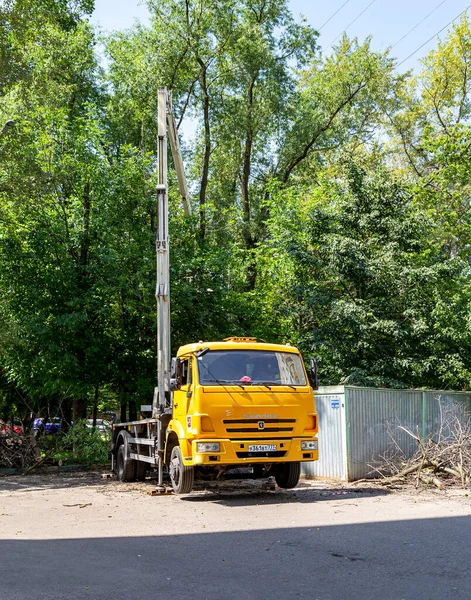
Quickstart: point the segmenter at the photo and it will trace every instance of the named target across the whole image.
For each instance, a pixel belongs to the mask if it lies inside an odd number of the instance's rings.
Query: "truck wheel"
[[[116,461],[116,468],[118,480],[122,482],[130,482],[135,480],[135,461],[131,459],[126,457],[125,446],[124,444],[121,444],[118,449]]]
[[[139,481],[144,481],[146,477],[148,470],[149,466],[148,463],[140,461],[135,461],[136,465],[135,464],[136,480]]]
[[[194,468],[183,465],[181,450],[178,445],[173,447],[171,454],[169,468],[169,473],[173,489],[176,494],[185,494],[190,493],[193,487],[194,479]]]
[[[275,474],[275,478],[276,482],[280,488],[288,489],[293,488],[298,484],[300,476],[301,468],[300,462],[287,462],[289,463],[280,464],[276,470]]]

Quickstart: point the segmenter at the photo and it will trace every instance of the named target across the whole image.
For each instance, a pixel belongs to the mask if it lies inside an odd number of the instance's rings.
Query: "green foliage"
[[[149,1],[151,24],[112,34],[105,42],[106,70],[99,66],[96,35],[87,20],[94,2],[59,0],[9,0],[2,4],[0,26],[0,409],[4,415],[59,414],[71,421],[102,405],[109,409],[148,402],[155,384],[155,156],[157,88],[163,84],[171,88],[177,120],[195,124],[195,138],[182,144],[195,211],[191,220],[184,217],[170,167],[171,292],[173,352],[184,342],[243,334],[301,346],[305,354],[319,357],[322,382],[466,388],[470,386],[470,281],[469,277],[471,146],[468,63],[471,59],[471,33],[465,17],[426,59],[420,76],[399,75],[390,54],[372,51],[370,41],[342,39],[330,55],[323,58],[315,29],[294,19],[285,0]]]
[[[423,70],[411,83],[407,94],[402,99],[402,106],[393,117],[392,122],[397,144],[396,153],[403,155],[402,165],[413,185],[416,210],[425,212],[437,224],[436,242],[444,247],[450,256],[459,256],[468,261],[470,237],[470,216],[468,204],[471,177],[470,148],[471,90],[468,72],[471,55],[471,33],[469,21],[466,16],[459,22],[454,24],[447,38],[439,43],[437,48],[432,50],[423,62]]]
[[[385,53],[373,52],[370,47],[370,38],[361,45],[357,39],[350,40],[345,35],[330,57],[313,60],[300,74],[298,93],[293,99],[294,118],[290,120],[290,126],[280,148],[279,175],[285,183],[293,174],[300,178],[306,170],[306,181],[311,183],[315,167],[335,159],[335,154],[344,152],[348,148],[354,149],[362,144],[372,144],[381,132],[380,127],[385,116],[394,106],[397,95],[402,88],[404,78],[394,72],[394,60]]]
[[[301,195],[282,192],[277,196],[270,227],[279,262],[291,267],[277,283],[282,290],[276,308],[282,315],[290,313],[292,331],[303,350],[320,358],[321,380],[332,383],[343,382],[393,386],[465,386],[469,376],[469,361],[457,349],[469,346],[466,320],[470,296],[461,289],[467,266],[459,261],[450,259],[430,243],[434,224],[412,211],[405,188],[379,165],[374,171],[367,171],[358,159],[347,159],[337,169],[319,180],[316,188]],[[449,319],[453,315],[453,336],[445,335],[444,308]]]
[[[61,437],[56,452],[57,456],[66,456],[72,461],[78,461],[82,463],[94,464],[99,463],[106,463],[108,459],[108,453],[110,445],[110,430],[101,431],[97,428],[90,427],[84,419],[75,424],[68,432]]]

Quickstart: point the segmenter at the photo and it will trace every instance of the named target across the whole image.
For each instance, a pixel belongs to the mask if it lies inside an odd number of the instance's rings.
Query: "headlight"
[[[301,444],[301,450],[317,450],[317,440],[315,441],[302,441]]]
[[[197,448],[197,453],[203,453],[220,452],[220,443],[218,442],[200,442],[196,444]]]

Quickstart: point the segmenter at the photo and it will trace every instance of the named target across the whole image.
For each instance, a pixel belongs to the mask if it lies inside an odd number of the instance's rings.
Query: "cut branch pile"
[[[383,466],[374,470],[382,476],[379,482],[383,485],[390,485],[413,482],[417,486],[422,485],[435,487],[441,489],[451,485],[469,486],[471,481],[471,420],[468,414],[464,420],[462,415],[453,414],[447,417],[442,423],[438,432],[432,437],[422,439],[407,428],[401,426],[397,427],[415,439],[417,450],[411,458],[407,458],[404,453],[400,450],[396,439],[394,439],[396,450],[394,457],[383,457]]]
[[[4,430],[0,432],[0,468],[8,468],[25,469],[37,463],[38,451],[36,440],[31,436],[19,435],[11,430]]]

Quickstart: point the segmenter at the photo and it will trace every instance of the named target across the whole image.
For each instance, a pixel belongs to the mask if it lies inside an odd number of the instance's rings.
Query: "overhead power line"
[[[337,40],[340,36],[348,30],[350,26],[354,24],[372,5],[376,2],[376,0],[372,0],[364,10],[346,27],[341,32],[327,47],[326,49],[330,48]]]
[[[405,39],[411,33],[418,27],[430,16],[442,5],[448,0],[442,0],[439,4],[420,21],[402,37],[393,45],[391,46],[391,50],[392,49]]]
[[[334,12],[329,18],[319,29],[320,32],[326,24],[327,25],[341,10],[350,0],[346,0],[340,7],[337,11]]]
[[[451,24],[463,15],[471,6],[470,4],[458,15],[431,37],[421,45],[413,52],[398,64],[397,67],[401,66],[406,61],[413,56],[427,44],[439,35],[443,31],[448,28]]]

